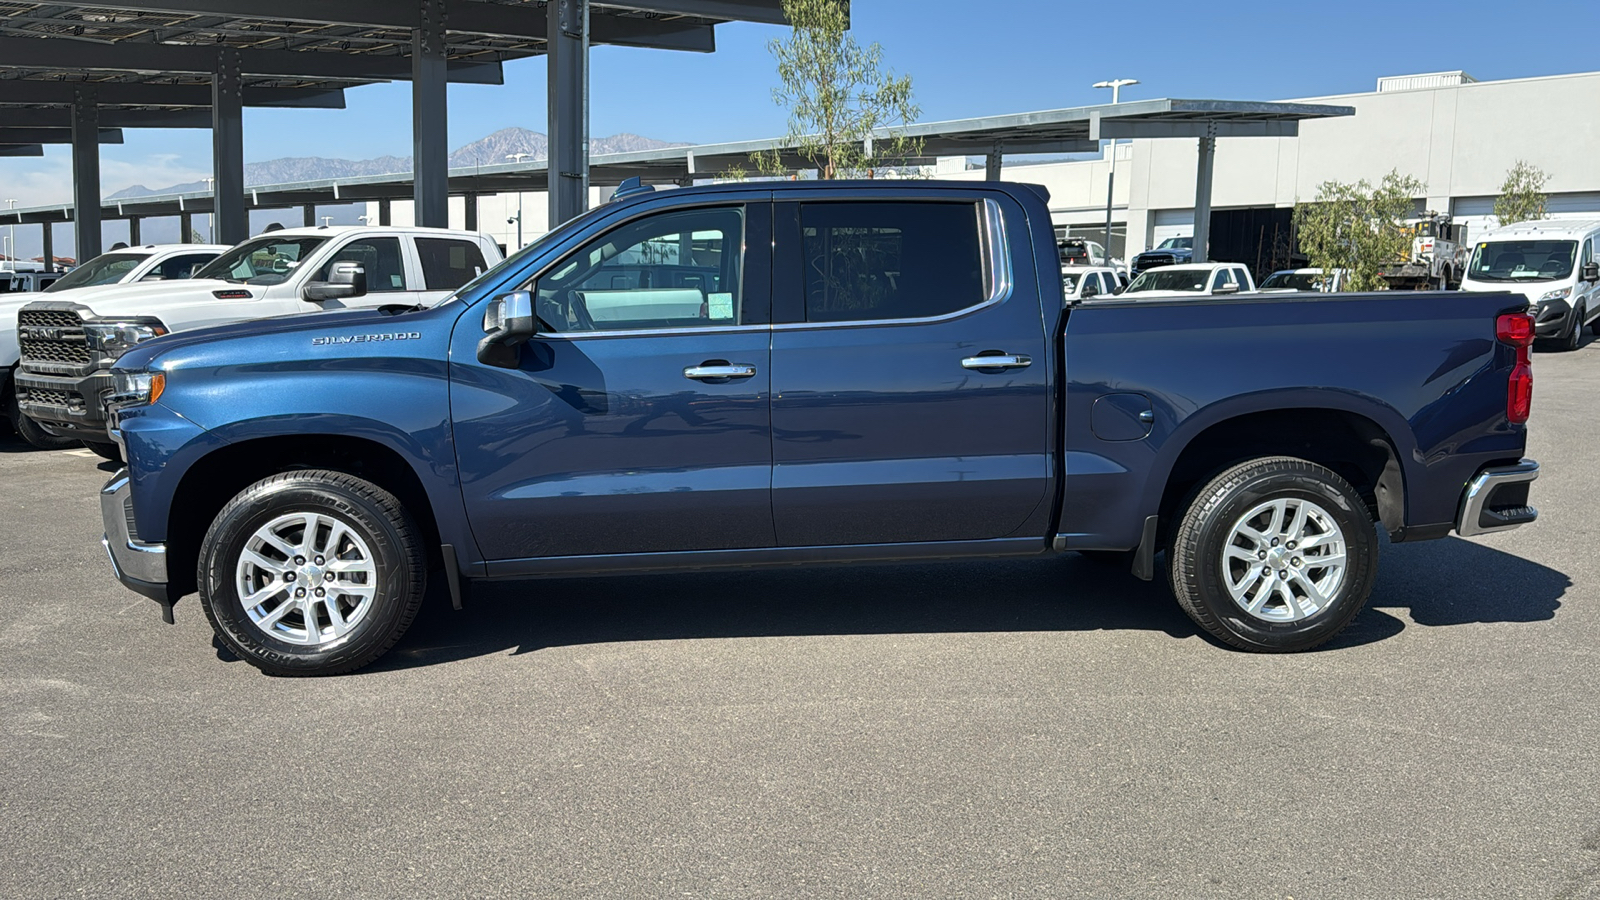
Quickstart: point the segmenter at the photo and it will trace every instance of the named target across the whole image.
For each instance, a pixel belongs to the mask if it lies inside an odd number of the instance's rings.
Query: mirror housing
[[[1593,282],[1600,281],[1600,262],[1588,262],[1582,268],[1581,277],[1583,281]]]
[[[367,283],[365,269],[361,263],[350,261],[340,261],[332,264],[326,281],[313,281],[308,283],[303,290],[303,299],[312,302],[347,299],[364,296],[367,292]]]
[[[533,295],[527,291],[515,291],[492,299],[484,312],[483,327],[486,336],[478,343],[477,356],[482,364],[515,370],[521,362],[520,347],[537,332],[538,321],[533,312]]]
[[[1215,295],[1236,294],[1240,292],[1240,286],[1235,283],[1226,283],[1217,286],[1212,292]]]
[[[1082,299],[1090,299],[1099,296],[1100,292],[1097,285],[1093,281],[1085,283],[1080,294]]]

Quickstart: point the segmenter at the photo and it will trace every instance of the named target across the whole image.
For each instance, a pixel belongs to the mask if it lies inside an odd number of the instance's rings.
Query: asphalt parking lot
[[[181,602],[174,627],[108,575],[95,492],[110,470],[85,452],[40,453],[0,440],[0,897],[923,897],[1600,898],[1600,550],[1596,514],[1600,345],[1571,354],[1538,354],[1530,454],[1544,465],[1534,493],[1541,521],[1511,534],[1386,547],[1372,604],[1332,647],[1299,656],[1257,656],[1225,650],[1199,635],[1164,590],[1080,559],[538,582],[480,588],[460,614],[437,592],[405,641],[375,667],[342,679],[274,679],[219,656],[196,601]]]

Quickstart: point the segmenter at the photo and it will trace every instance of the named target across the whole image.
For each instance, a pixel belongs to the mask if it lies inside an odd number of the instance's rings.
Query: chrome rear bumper
[[[1537,510],[1528,504],[1529,484],[1538,477],[1539,464],[1528,458],[1514,465],[1487,468],[1469,482],[1463,494],[1456,523],[1456,531],[1464,537],[1507,531],[1537,519]]]

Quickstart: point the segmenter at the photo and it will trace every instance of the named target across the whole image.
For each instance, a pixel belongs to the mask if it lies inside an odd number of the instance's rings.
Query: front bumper
[[[170,623],[172,602],[168,589],[166,544],[139,542],[133,514],[128,469],[121,469],[102,488],[100,495],[103,522],[105,531],[102,541],[110,559],[114,575],[125,586],[160,603],[163,608],[163,618]]]
[[[79,377],[38,374],[19,370],[16,374],[16,387],[19,410],[57,435],[104,443],[108,440],[105,400],[113,388],[113,378],[108,371],[98,371]]]
[[[1537,304],[1533,310],[1535,317],[1535,332],[1537,337],[1548,337],[1566,334],[1568,322],[1574,311],[1566,300],[1552,300]]]
[[[1539,464],[1529,458],[1511,466],[1491,467],[1483,470],[1469,482],[1462,496],[1455,529],[1462,537],[1508,531],[1537,519],[1537,510],[1528,504],[1529,485],[1538,477]]]

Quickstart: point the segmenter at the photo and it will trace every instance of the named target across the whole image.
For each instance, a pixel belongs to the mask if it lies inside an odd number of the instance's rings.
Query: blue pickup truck
[[[163,605],[195,591],[221,642],[261,670],[288,675],[347,673],[382,656],[414,620],[429,577],[442,578],[458,607],[475,580],[1084,552],[1151,580],[1161,553],[1177,602],[1223,644],[1256,651],[1300,651],[1327,641],[1359,612],[1374,585],[1379,523],[1396,542],[1511,529],[1536,518],[1527,496],[1538,465],[1523,458],[1532,383],[1527,299],[1507,294],[1266,295],[1212,300],[1064,302],[1045,190],[1006,183],[800,182],[727,184],[630,195],[581,216],[435,305],[314,314],[175,334],[138,345],[117,363],[112,428],[129,461],[101,493],[107,546],[117,578]],[[365,290],[360,266],[348,262],[329,276],[352,296]]]

